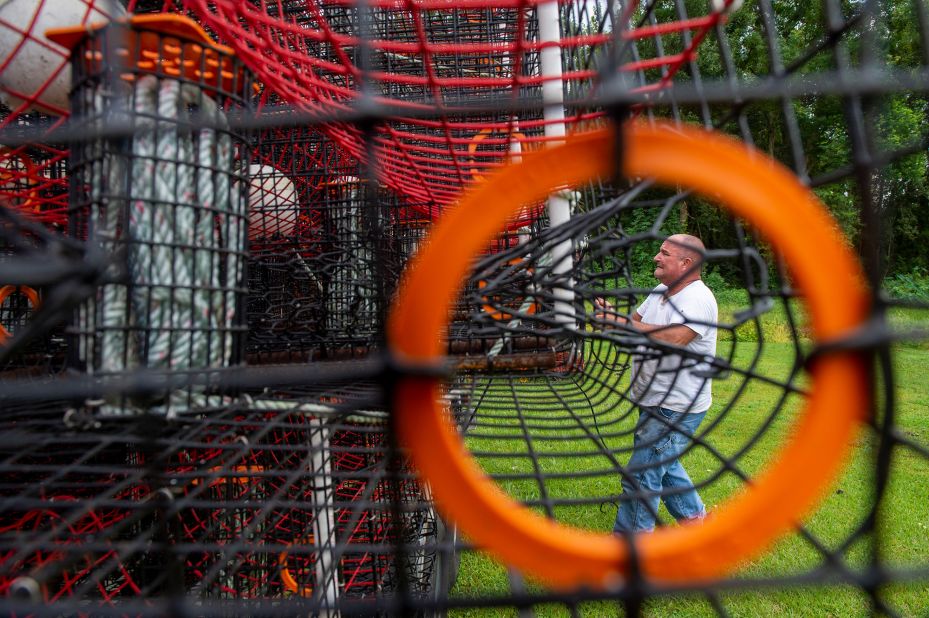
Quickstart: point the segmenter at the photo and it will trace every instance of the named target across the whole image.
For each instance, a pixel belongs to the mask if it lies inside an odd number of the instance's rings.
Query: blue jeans
[[[667,509],[676,520],[681,521],[705,517],[705,508],[691,480],[679,460],[706,413],[681,413],[658,407],[640,407],[639,416],[634,435],[634,449],[621,482],[623,491],[614,527],[614,533],[649,531],[653,530],[660,499],[664,501]]]

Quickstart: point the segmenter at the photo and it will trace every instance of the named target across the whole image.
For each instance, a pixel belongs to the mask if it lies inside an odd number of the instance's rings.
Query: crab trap
[[[921,0],[838,2],[450,0],[200,1],[11,0],[0,5],[0,612],[11,615],[666,615],[919,615],[929,610],[928,504],[920,491],[929,466],[926,390],[917,372],[929,352],[926,240],[929,197],[924,121],[929,103],[929,7]]]

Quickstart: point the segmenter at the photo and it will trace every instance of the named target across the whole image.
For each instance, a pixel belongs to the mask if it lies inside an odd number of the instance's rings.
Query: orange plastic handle
[[[231,48],[215,43],[197,22],[183,15],[157,13],[135,15],[122,19],[117,19],[116,23],[130,26],[126,33],[126,39],[118,52],[129,65],[150,72],[162,71],[167,75],[186,78],[195,82],[229,91],[234,84],[240,87],[244,85],[240,69],[236,72],[234,63],[235,53]],[[89,35],[108,27],[108,23],[103,22],[70,27],[49,29],[45,33],[46,37],[69,50],[74,50]],[[104,62],[103,52],[99,50],[86,50],[84,60],[91,62]],[[127,73],[124,78],[131,81],[133,76]]]
[[[491,303],[497,299],[493,297],[482,296],[482,300],[486,301],[482,306],[483,311],[489,315],[492,320],[499,321],[507,321],[512,319],[513,315],[504,311],[495,309]],[[526,312],[529,315],[534,315],[537,309],[537,303],[533,302],[529,306]],[[508,265],[513,266],[517,266],[522,262],[522,258],[515,258],[508,261]],[[478,289],[482,290],[487,287],[488,283],[485,279],[478,280]],[[517,301],[522,302],[522,297]]]
[[[819,200],[788,170],[754,149],[723,135],[696,128],[635,122],[624,126],[623,175],[651,178],[666,185],[690,188],[718,202],[759,230],[785,259],[807,303],[814,339],[820,342],[849,334],[865,320],[870,302],[860,265]],[[846,351],[825,355],[812,367],[810,395],[797,419],[792,435],[764,472],[721,505],[704,524],[669,527],[635,537],[636,551],[643,577],[669,582],[718,577],[763,551],[812,509],[840,470],[852,444],[855,431],[867,414],[869,397],[866,364],[861,355]],[[612,535],[584,531],[543,518],[505,495],[481,470],[465,448],[441,402],[442,383],[436,378],[406,375],[396,387],[394,405],[399,435],[431,489],[440,510],[476,543],[505,562],[561,588],[584,585],[599,589],[617,584],[629,570],[630,551],[625,541]],[[388,324],[389,345],[400,361],[431,364],[442,361],[450,307],[460,292],[474,259],[519,208],[557,191],[614,174],[614,135],[611,129],[567,138],[565,145],[524,155],[522,164],[505,167],[466,194],[461,203],[441,218],[406,272]]]

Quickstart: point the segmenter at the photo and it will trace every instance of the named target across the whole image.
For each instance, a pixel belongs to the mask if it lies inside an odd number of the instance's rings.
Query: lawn
[[[549,510],[559,521],[591,530],[609,531],[615,512],[607,498],[618,493],[618,481],[601,449],[590,447],[591,437],[575,428],[593,422],[601,445],[623,462],[627,458],[633,415],[621,395],[627,382],[615,349],[588,345],[588,357],[611,371],[588,370],[585,381],[559,385],[528,378],[485,381],[476,421],[465,441],[487,473],[493,475],[506,492],[544,512],[541,491],[553,498],[578,502]],[[757,326],[747,325],[721,337],[718,354],[730,357],[735,372],[714,382],[714,405],[701,427],[716,450],[750,477],[762,469],[790,433],[791,424],[805,397],[755,378],[761,376],[802,389],[806,387],[805,374],[795,372],[795,348],[783,308],[775,308]],[[929,365],[929,343],[923,340],[897,344],[893,351],[896,430],[915,447],[901,445],[894,449],[892,472],[880,518],[880,552],[884,565],[901,568],[929,566],[929,385],[923,374]],[[853,534],[873,504],[876,432],[865,427],[856,438],[850,460],[817,509],[804,520],[805,529],[822,546],[853,568],[866,566],[872,554],[868,540]],[[715,600],[731,616],[864,616],[871,612],[866,595],[854,587],[830,586],[784,587],[718,592]],[[780,539],[770,551],[741,567],[733,577],[747,581],[804,574],[824,563],[823,553],[798,532]],[[506,569],[480,552],[465,551],[452,597],[487,598],[506,596],[511,588]],[[720,457],[697,447],[683,461],[711,510],[744,484],[737,475],[720,471]],[[717,612],[706,595],[682,595],[654,598],[645,605],[646,616],[717,616]],[[894,585],[885,591],[889,604],[903,616],[929,614],[929,582]],[[901,329],[924,326],[929,319],[917,310],[894,310],[890,322]],[[618,604],[599,602],[581,606],[581,614],[594,616],[622,614]],[[514,609],[453,610],[453,616],[517,615]],[[571,615],[564,606],[536,606],[538,616]],[[557,412],[559,406],[545,404],[553,399],[572,411],[569,419]],[[732,307],[721,303],[721,319],[731,317]],[[515,400],[520,401],[518,420],[511,411]],[[529,590],[543,590],[538,583],[527,582]],[[662,506],[663,519],[671,521]]]

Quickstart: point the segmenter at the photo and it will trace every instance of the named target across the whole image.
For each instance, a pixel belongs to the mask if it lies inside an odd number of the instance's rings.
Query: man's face
[[[654,275],[658,281],[668,286],[670,286],[681,278],[690,264],[690,260],[685,257],[684,251],[681,246],[673,243],[666,240],[661,246],[658,252],[653,259],[656,265]]]

